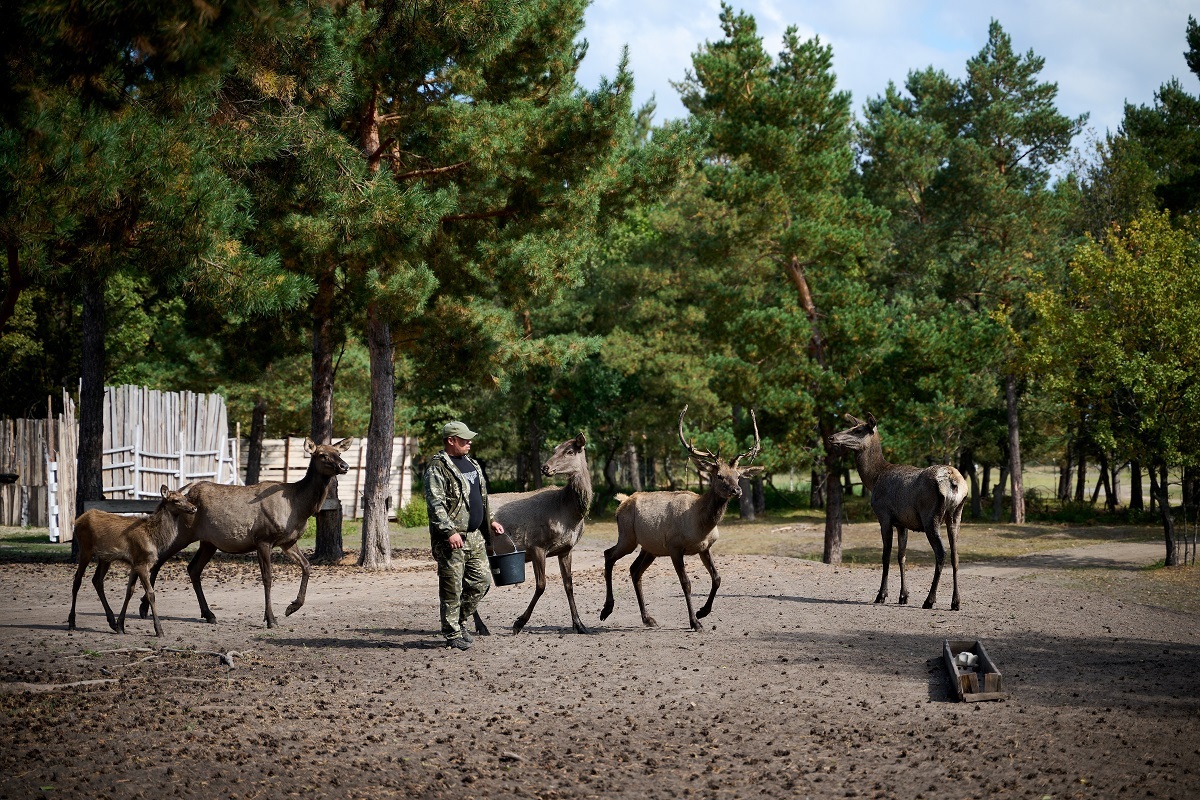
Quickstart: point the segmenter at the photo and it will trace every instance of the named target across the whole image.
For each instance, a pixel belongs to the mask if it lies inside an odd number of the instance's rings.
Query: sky
[[[890,80],[902,89],[909,71],[932,66],[955,78],[965,78],[965,64],[985,46],[990,19],[998,20],[1019,54],[1031,51],[1046,60],[1039,79],[1058,84],[1058,109],[1073,118],[1088,113],[1087,126],[1096,137],[1119,129],[1126,102],[1151,106],[1156,90],[1175,76],[1191,94],[1200,94],[1200,81],[1189,72],[1183,56],[1189,12],[1200,18],[1200,9],[1180,0],[963,0],[952,2],[888,0],[741,0],[730,5],[755,17],[766,51],[775,57],[781,49],[783,31],[794,24],[803,40],[815,36],[832,47],[838,89],[851,91],[852,108],[858,117],[867,99],[881,95]],[[623,48],[627,44],[635,83],[634,108],[639,108],[653,96],[656,104],[655,123],[687,115],[671,82],[683,79],[700,44],[721,40],[719,0],[594,0],[586,13],[583,35],[590,45],[577,77],[583,87],[597,89],[602,76],[613,77]]]

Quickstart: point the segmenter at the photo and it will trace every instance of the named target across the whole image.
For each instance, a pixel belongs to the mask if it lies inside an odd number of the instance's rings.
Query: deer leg
[[[573,592],[572,557],[572,551],[568,551],[559,556],[559,565],[565,592],[567,597],[574,628],[577,633],[586,634],[591,632],[583,624],[577,609]]]
[[[938,584],[945,559],[945,549],[940,535],[938,519],[935,517],[926,523],[926,535],[935,556],[935,570],[930,591],[923,605],[924,609],[932,609],[935,603]]]
[[[721,582],[720,577],[715,567],[710,551],[704,550],[699,554],[702,562],[710,574],[711,586],[709,595],[705,604],[696,614],[696,618],[704,618],[710,613],[716,594]]]
[[[604,551],[605,561],[606,598],[600,617],[603,622],[612,612],[615,604],[613,592],[612,571],[616,562],[633,551],[636,547],[636,540],[632,537],[619,536],[618,542]]]
[[[272,628],[277,624],[273,611],[271,599],[272,574],[271,557],[271,544],[266,542],[259,542],[256,548],[264,590],[265,610],[265,623],[268,628]]]
[[[81,550],[79,557],[79,563],[73,580],[71,608],[68,619],[68,630],[75,630],[76,626],[76,604],[78,591],[87,568],[90,562],[90,552],[85,559],[85,553]]]
[[[537,602],[544,592],[546,585],[546,554],[544,549],[536,546],[530,548],[529,553],[535,576],[535,590],[532,598],[526,610],[513,624],[513,631],[514,635],[518,634],[527,623]]]
[[[148,598],[156,636],[161,637],[164,635],[157,612],[155,599],[155,595],[149,574],[148,568],[143,565],[138,572],[144,591],[144,597]],[[125,604],[128,605],[128,596]],[[122,619],[124,616],[124,608],[122,614]]]
[[[695,614],[691,598],[691,584],[690,579],[687,574],[686,567],[682,553],[672,553],[670,557],[678,575],[684,596],[688,614],[690,627],[694,631],[698,631],[702,630],[702,626]]]
[[[962,511],[962,505],[950,515],[947,524],[947,532],[949,543],[952,571],[953,591],[951,609],[956,611],[960,609],[960,602],[957,578],[958,560],[957,543]]]
[[[116,629],[123,634],[125,633],[124,624],[127,609],[134,590],[134,587],[138,579],[138,575],[135,568],[131,565],[127,581],[126,593],[120,614],[117,620],[117,624]]]
[[[488,636],[490,635],[490,631],[484,622],[477,609],[473,614],[474,623],[476,635]]]
[[[908,529],[901,527],[897,527],[897,561],[901,584],[900,592],[898,600],[898,604],[907,605],[909,598],[906,580],[906,551],[908,540]]]
[[[150,580],[151,586],[155,585],[158,574],[165,562],[194,541],[186,538],[180,537],[161,553],[150,571]],[[150,602],[148,596],[144,595],[139,606],[139,616],[144,620],[149,610]]]
[[[199,548],[188,564],[187,571],[199,604],[201,616],[209,623],[216,623],[216,618],[207,603],[201,584],[201,575],[205,567],[217,550],[216,546],[208,542],[201,542]]]
[[[303,606],[305,602],[307,585],[310,573],[310,565],[297,543],[294,543],[283,551],[290,559],[300,567],[302,574],[300,587],[297,597],[289,605],[285,611],[285,616],[289,616]],[[268,549],[268,562],[269,560],[269,547]]]
[[[892,526],[889,519],[881,519],[882,559],[882,572],[880,588],[874,603],[881,604],[886,601],[888,594],[888,576],[893,538]]]
[[[111,565],[111,562],[99,561],[95,572],[92,581],[104,609],[108,623],[111,629],[117,632],[122,632],[117,624],[115,616],[107,600],[104,590],[104,584],[106,575]]]
[[[643,575],[646,570],[655,559],[655,556],[650,554],[643,548],[634,561],[630,569],[630,573],[642,618],[643,624],[648,627],[658,627],[658,623],[647,614],[642,590],[641,581]]]

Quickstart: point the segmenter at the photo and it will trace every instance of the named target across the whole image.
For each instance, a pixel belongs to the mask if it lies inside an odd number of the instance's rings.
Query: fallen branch
[[[168,648],[163,648],[165,651],[188,654],[203,654],[216,656],[221,662],[232,669],[236,666],[233,661],[234,656],[244,657],[250,654],[251,651],[242,652],[232,650],[227,653],[223,653],[215,651],[206,651],[182,648]]]

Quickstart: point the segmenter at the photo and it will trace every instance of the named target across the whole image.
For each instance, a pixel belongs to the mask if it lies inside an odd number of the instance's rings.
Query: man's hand
[[[491,526],[493,533],[493,535],[497,536],[505,534],[505,529],[501,523],[497,521],[492,521]]]
[[[448,541],[449,547],[453,550],[463,549],[464,545],[463,537],[460,533],[456,532],[449,537]]]

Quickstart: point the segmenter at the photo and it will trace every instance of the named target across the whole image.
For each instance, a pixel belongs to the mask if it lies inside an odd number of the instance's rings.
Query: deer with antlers
[[[762,472],[762,466],[738,466],[742,459],[750,460],[758,455],[761,443],[753,410],[751,416],[754,427],[755,443],[749,450],[726,462],[717,454],[695,448],[684,438],[683,421],[688,405],[679,414],[678,431],[680,440],[698,469],[707,476],[710,488],[702,494],[686,491],[634,493],[621,503],[616,513],[619,541],[605,552],[606,600],[600,618],[605,620],[614,609],[612,575],[613,565],[640,545],[642,549],[631,566],[630,573],[644,625],[657,628],[657,622],[647,614],[641,584],[643,573],[658,556],[670,556],[682,586],[692,631],[702,630],[699,620],[710,613],[720,580],[709,549],[719,536],[717,526],[723,517],[730,499],[741,497],[740,479]],[[711,589],[706,602],[698,612],[693,611],[690,580],[683,563],[686,555],[698,555],[711,576]]]

